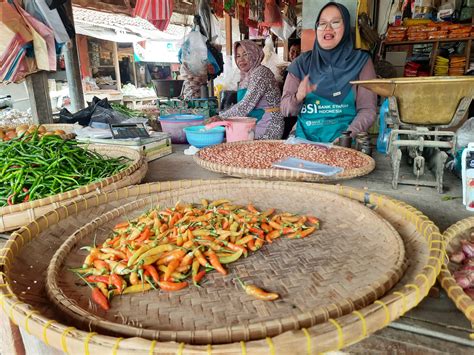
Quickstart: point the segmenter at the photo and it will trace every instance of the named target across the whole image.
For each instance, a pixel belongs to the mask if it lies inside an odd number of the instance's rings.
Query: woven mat
[[[260,183],[274,186],[276,190],[282,186],[304,186],[308,191],[319,190],[329,191],[367,204],[396,229],[403,240],[409,264],[402,279],[382,298],[359,310],[344,316],[337,315],[337,310],[331,310],[331,319],[324,323],[294,331],[288,331],[275,337],[247,342],[236,342],[220,345],[190,345],[185,343],[148,341],[142,338],[118,338],[104,334],[91,333],[72,328],[70,320],[64,317],[52,307],[45,293],[46,259],[50,259],[69,231],[79,229],[90,212],[83,209],[92,209],[96,217],[139,196],[147,196],[158,192],[212,184],[214,186],[221,184],[238,188],[235,180],[194,181],[190,180],[134,186],[82,200],[57,209],[16,232],[0,252],[0,305],[13,321],[26,328],[27,332],[43,340],[48,344],[64,351],[99,353],[110,352],[144,354],[219,354],[318,353],[337,350],[354,343],[379,330],[417,305],[428,292],[440,270],[444,252],[441,236],[436,226],[423,214],[405,203],[365,191],[342,186],[278,182]],[[19,255],[36,255],[41,252],[42,257],[28,260],[19,259]],[[239,337],[243,331],[248,336],[248,328],[243,327],[235,335]],[[21,280],[21,286],[12,281]],[[274,327],[282,326],[277,322]],[[262,338],[267,335],[262,331]]]
[[[356,150],[335,146],[331,148],[343,151],[348,151],[364,160],[367,163],[362,167],[351,169],[346,169],[340,173],[332,176],[327,176],[305,173],[292,170],[288,170],[275,168],[265,169],[245,168],[218,163],[203,159],[199,152],[194,155],[194,160],[197,164],[206,169],[214,172],[221,173],[236,177],[277,180],[296,181],[321,182],[326,182],[349,179],[369,174],[375,167],[375,161],[371,157]],[[258,144],[267,143],[283,143],[283,141],[271,140],[269,141],[244,141],[220,144],[219,147],[227,147],[231,148],[237,146],[244,145],[249,146],[250,151],[257,149]]]
[[[95,219],[93,214],[88,214],[84,222],[94,219],[83,227],[83,232],[67,231],[73,234],[57,252],[51,261],[47,282],[48,292],[54,302],[59,304],[63,312],[81,322],[123,335],[133,336],[137,335],[166,341],[175,339],[189,343],[202,332],[202,336],[213,330],[231,333],[231,329],[245,325],[259,325],[268,335],[273,336],[290,329],[297,329],[306,324],[315,324],[326,320],[328,309],[337,309],[338,314],[345,314],[371,303],[381,296],[400,279],[404,263],[404,245],[397,232],[386,222],[370,210],[352,201],[327,192],[288,187],[276,190],[270,186],[243,181],[234,188],[224,185],[195,188],[174,193],[173,197],[155,196],[136,201]],[[178,201],[198,203],[202,198],[213,199],[227,198],[238,204],[253,203],[262,210],[275,207],[281,211],[315,215],[322,220],[322,230],[305,239],[297,240],[280,239],[236,263],[229,265],[229,275],[224,277],[216,272],[210,273],[202,288],[191,287],[176,293],[152,292],[114,297],[110,311],[106,312],[89,307],[90,291],[88,287],[77,287],[78,278],[67,270],[81,265],[87,253],[78,249],[83,246],[92,244],[95,237],[100,243],[107,238],[114,225],[122,221],[135,217],[154,205],[171,208]],[[235,276],[280,294],[281,299],[274,302],[258,301],[246,295],[234,280]],[[232,340],[226,337],[212,338],[212,343],[224,343]],[[250,332],[250,339],[261,338],[261,333]],[[119,328],[113,324],[123,322],[130,326]],[[276,320],[283,326],[274,328]],[[97,322],[97,318],[110,322]],[[24,259],[32,257],[25,254]]]
[[[457,269],[457,265],[450,262],[448,258],[445,258],[443,266],[438,278],[443,288],[447,293],[449,298],[453,301],[458,309],[462,311],[471,324],[474,330],[474,300],[469,297],[460,286],[458,286],[453,276],[454,271]],[[461,250],[461,240],[471,240],[471,233],[474,232],[474,217],[469,217],[458,222],[451,226],[442,234],[445,239],[447,255],[451,255],[453,253]]]

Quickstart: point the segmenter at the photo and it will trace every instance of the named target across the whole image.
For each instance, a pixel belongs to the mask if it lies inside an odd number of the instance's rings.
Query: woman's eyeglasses
[[[316,29],[320,31],[322,31],[326,30],[328,25],[333,29],[338,29],[342,27],[343,23],[342,19],[337,19],[339,20],[328,21],[330,22],[325,21],[321,21],[316,23]]]

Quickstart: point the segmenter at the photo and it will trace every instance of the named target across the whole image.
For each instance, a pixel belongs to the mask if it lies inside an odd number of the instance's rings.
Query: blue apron
[[[251,117],[256,118],[257,122],[259,122],[261,120],[265,113],[265,111],[264,109],[254,108],[248,115],[248,117]],[[239,89],[237,92],[237,102],[240,102],[244,97],[247,91],[247,88],[242,88],[244,89]]]
[[[336,104],[327,99],[321,97],[313,93],[308,94],[305,99],[297,121],[296,136],[302,138],[313,141],[326,143],[331,142],[341,136],[342,132],[346,131],[355,117],[357,112],[355,102],[355,95],[351,89],[341,104]]]

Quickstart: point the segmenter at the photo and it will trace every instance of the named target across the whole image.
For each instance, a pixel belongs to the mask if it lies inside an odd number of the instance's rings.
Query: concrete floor
[[[346,349],[350,353],[376,354],[380,353],[403,354],[411,354],[415,353],[430,354],[448,353],[453,354],[474,354],[474,341],[469,340],[469,335],[472,331],[470,324],[461,312],[458,310],[442,290],[437,298],[429,297],[413,310],[387,328],[378,332],[361,342]],[[396,191],[391,187],[392,173],[389,158],[376,152],[374,156],[376,163],[376,168],[370,175],[342,182],[343,185],[355,187],[387,195],[403,201],[417,208],[430,218],[440,228],[441,232],[461,219],[471,216],[462,204],[462,191],[461,180],[449,171],[445,171],[444,180],[444,193],[440,194],[432,187],[400,185]],[[184,179],[225,179],[230,177],[203,169],[194,162],[192,157],[182,154],[187,145],[174,145],[172,154],[149,163],[149,169],[144,182],[162,181]],[[405,162],[401,169],[401,176],[411,177],[412,173],[410,168]],[[450,200],[443,200],[447,195],[455,198]],[[438,285],[434,287],[441,289]]]

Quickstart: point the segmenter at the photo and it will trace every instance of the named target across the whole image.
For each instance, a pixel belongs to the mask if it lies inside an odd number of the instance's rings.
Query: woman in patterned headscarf
[[[240,71],[241,79],[238,86],[237,99],[238,102],[231,108],[219,114],[219,118],[226,118],[240,116],[257,118],[257,122],[255,135],[256,139],[280,139],[282,135],[284,126],[284,120],[280,110],[280,102],[281,94],[274,76],[271,70],[261,64],[264,57],[263,51],[254,41],[244,40],[234,43],[235,62]]]

